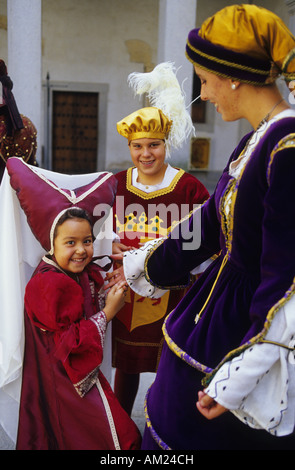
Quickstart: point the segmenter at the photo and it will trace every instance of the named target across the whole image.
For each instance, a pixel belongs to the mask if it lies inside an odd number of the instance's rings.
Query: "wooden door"
[[[98,143],[98,116],[99,94],[94,92],[53,91],[53,108],[52,131],[52,170],[58,172],[68,174],[80,174],[89,173],[97,171]]]

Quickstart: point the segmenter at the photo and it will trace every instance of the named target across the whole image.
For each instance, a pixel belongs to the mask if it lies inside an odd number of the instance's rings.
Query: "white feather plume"
[[[128,83],[134,90],[135,94],[140,95],[146,93],[151,105],[161,109],[166,116],[172,121],[171,129],[166,143],[168,148],[167,149],[169,155],[171,147],[180,148],[185,140],[191,135],[195,135],[195,131],[190,114],[186,109],[184,93],[182,91],[176,76],[174,63],[168,62],[164,62],[156,66],[152,72],[146,73],[140,73],[136,72],[132,73],[128,76]]]

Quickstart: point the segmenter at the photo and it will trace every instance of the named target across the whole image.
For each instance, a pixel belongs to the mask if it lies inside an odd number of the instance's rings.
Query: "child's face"
[[[155,180],[156,184],[159,176],[162,179],[164,173],[166,169],[165,158],[165,144],[163,140],[158,139],[144,138],[132,140],[129,145],[132,162],[136,166],[138,170],[138,174],[146,180],[148,177],[151,181]]]
[[[68,219],[57,228],[57,233],[54,242],[54,254],[57,264],[65,271],[72,273],[81,273],[91,260],[93,256],[93,241],[91,229],[89,222],[87,220],[79,218],[71,218],[73,219]]]

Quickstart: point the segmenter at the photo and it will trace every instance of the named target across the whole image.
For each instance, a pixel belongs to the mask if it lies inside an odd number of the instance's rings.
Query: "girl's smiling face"
[[[60,225],[58,226],[54,242],[54,256],[56,261],[60,268],[67,272],[76,274],[82,272],[92,259],[93,255],[93,238],[90,224],[87,219],[77,218],[71,218],[66,220]]]
[[[156,184],[162,182],[166,170],[167,164],[165,164],[165,158],[166,150],[164,141],[160,139],[144,138],[132,140],[129,144],[131,157],[133,164],[137,167],[138,173],[138,181],[144,184]]]

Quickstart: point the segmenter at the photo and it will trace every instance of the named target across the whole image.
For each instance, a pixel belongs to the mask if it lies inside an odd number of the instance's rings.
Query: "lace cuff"
[[[146,258],[150,251],[160,241],[163,239],[156,239],[150,241],[146,243],[140,248],[136,250],[132,250],[124,253],[123,261],[123,265],[125,277],[126,280],[131,289],[141,296],[156,299],[161,297],[168,291],[157,288],[151,284],[146,280],[145,273],[145,262]]]

